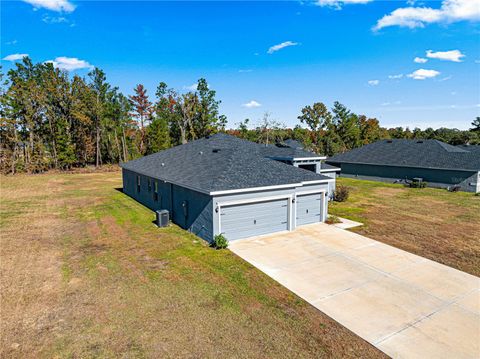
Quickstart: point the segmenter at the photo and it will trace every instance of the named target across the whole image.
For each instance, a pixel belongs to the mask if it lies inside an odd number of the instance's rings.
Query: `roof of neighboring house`
[[[321,156],[309,151],[299,148],[285,147],[277,145],[274,145],[256,144],[261,147],[261,150],[266,157],[276,158],[281,159],[286,159],[290,160],[302,158],[318,158],[319,160],[326,157]]]
[[[467,151],[476,153],[480,153],[480,145],[459,145],[455,147],[457,147]]]
[[[303,182],[330,180],[325,176],[321,175],[267,158],[264,152],[264,146],[225,134],[221,133],[197,140],[150,155],[124,163],[120,166],[126,169],[195,190],[206,193],[229,190],[299,184]]]
[[[418,167],[422,168],[477,171],[480,171],[480,156],[476,153],[435,140],[415,140],[395,139],[393,140],[381,140],[327,159],[327,163],[337,164],[346,163],[409,167]]]
[[[287,140],[283,140],[282,142],[285,146],[298,149],[303,149],[305,148],[304,144],[297,140],[291,139],[285,139]]]

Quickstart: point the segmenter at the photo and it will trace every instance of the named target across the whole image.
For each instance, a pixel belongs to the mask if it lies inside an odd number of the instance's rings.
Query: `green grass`
[[[114,188],[122,187],[119,172],[83,174],[51,174],[31,176],[2,177],[1,210],[2,235],[1,240],[2,259],[0,263],[2,278],[0,292],[2,307],[0,317],[2,324],[0,357],[224,357],[381,357],[381,353],[349,331],[320,312],[229,251],[212,249],[202,240],[174,225],[160,229],[152,224],[154,213]]]
[[[441,189],[427,188],[421,189],[404,187],[404,185],[344,178],[338,178],[338,184],[350,187],[350,196],[346,202],[332,203],[329,207],[329,213],[338,216],[364,223],[363,227],[354,228],[354,231],[414,253],[476,275],[480,275],[480,243],[479,239],[480,227],[480,197],[468,192],[451,192]]]

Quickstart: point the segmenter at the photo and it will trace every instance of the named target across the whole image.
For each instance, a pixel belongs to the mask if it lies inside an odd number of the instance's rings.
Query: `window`
[[[156,181],[154,181],[154,192],[153,197],[155,202],[158,202],[158,182]]]
[[[148,192],[151,192],[152,187],[151,183],[151,179],[149,177],[148,182]]]
[[[139,175],[137,175],[137,192],[140,192],[141,186],[141,179]]]

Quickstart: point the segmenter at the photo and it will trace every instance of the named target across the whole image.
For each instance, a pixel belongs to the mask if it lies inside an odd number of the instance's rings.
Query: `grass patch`
[[[2,177],[1,212],[2,235],[0,245],[2,256],[0,290],[2,331],[0,357],[258,357],[383,357],[382,353],[287,290],[228,250],[218,251],[208,247],[207,243],[174,225],[160,229],[151,224],[154,213],[115,189],[122,186],[120,172],[103,173],[26,175]]]
[[[383,242],[475,275],[480,275],[480,242],[478,238],[480,231],[480,198],[471,193],[461,192],[451,192],[441,189],[427,188],[421,189],[404,187],[403,185],[345,178],[339,178],[337,183],[347,186],[351,189],[349,201],[339,203],[331,203],[329,207],[329,213],[335,215],[364,223],[363,227],[357,227],[352,230]]]

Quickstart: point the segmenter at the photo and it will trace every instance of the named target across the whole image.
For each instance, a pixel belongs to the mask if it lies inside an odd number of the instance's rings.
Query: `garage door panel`
[[[322,214],[323,194],[310,194],[308,195],[301,195],[297,196],[296,205],[296,222],[297,226],[306,224],[315,223],[321,222],[322,218]]]
[[[280,231],[288,229],[288,199],[276,200],[225,206],[221,208],[220,219],[221,227],[221,231],[229,241],[231,240]]]

